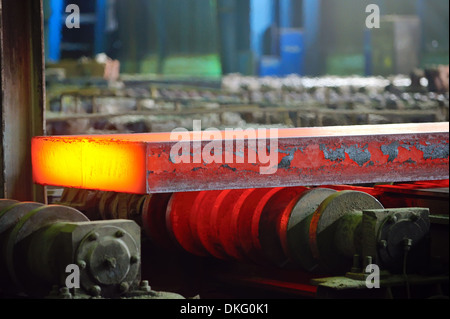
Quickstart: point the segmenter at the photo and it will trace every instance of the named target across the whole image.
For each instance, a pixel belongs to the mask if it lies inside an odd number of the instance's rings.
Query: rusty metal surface
[[[407,181],[449,179],[449,123],[432,123],[427,124],[411,124],[285,129],[278,130],[278,146],[276,151],[277,159],[273,174],[262,174],[261,169],[269,166],[258,159],[256,163],[239,163],[242,159],[256,153],[250,140],[246,138],[245,131],[236,131],[233,140],[225,141],[226,132],[219,132],[223,139],[213,151],[220,160],[214,161],[203,159],[198,163],[198,155],[213,144],[211,138],[199,138],[199,132],[188,132],[190,140],[179,144],[190,150],[187,163],[175,163],[171,153],[178,140],[173,141],[170,133],[92,136],[37,137],[32,142],[34,178],[38,184],[135,193],[164,193],[192,191],[274,187],[311,186]],[[255,139],[268,147],[273,141],[264,136]],[[233,151],[226,146],[231,141],[234,146]]]

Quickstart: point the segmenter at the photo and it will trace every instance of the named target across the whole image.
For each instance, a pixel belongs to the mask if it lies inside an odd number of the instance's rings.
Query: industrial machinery
[[[141,211],[130,209],[128,218],[138,219],[151,241],[161,247],[179,247],[196,256],[210,256],[224,260],[234,260],[284,268],[300,268],[313,273],[341,274],[352,269],[362,270],[365,261],[369,260],[390,271],[400,271],[405,251],[409,253],[409,267],[414,269],[426,259],[426,248],[430,228],[429,209],[421,208],[385,209],[375,197],[360,191],[341,191],[325,188],[285,188],[229,190],[166,194],[158,194],[136,198],[122,194],[102,193],[95,205],[103,218],[114,218],[114,216],[105,216],[104,211],[115,212],[119,201],[125,204],[132,205]],[[84,191],[66,190],[63,200],[71,193]],[[65,202],[76,207],[76,202]]]
[[[278,137],[278,169],[271,175],[260,174],[258,169],[266,163],[242,163],[237,160],[238,154],[252,151],[252,143],[238,134],[233,141],[240,149],[226,150],[222,156],[234,154],[231,162],[176,163],[169,151],[178,141],[169,140],[166,134],[52,137],[35,138],[33,142],[34,177],[39,184],[66,187],[57,204],[81,211],[92,220],[111,220],[106,224],[87,224],[79,230],[82,235],[73,236],[69,246],[78,248],[75,258],[66,262],[85,260],[95,267],[89,267],[90,275],[98,281],[86,280],[89,287],[102,281],[102,275],[109,279],[104,283],[114,291],[125,291],[136,284],[137,250],[136,224],[142,227],[150,245],[169,255],[188,253],[189,258],[197,258],[207,270],[200,275],[205,280],[223,284],[250,285],[293,292],[310,297],[374,296],[395,298],[397,287],[404,288],[407,297],[412,297],[412,287],[421,287],[421,298],[448,295],[448,227],[448,158],[448,123],[414,125],[393,125],[280,130]],[[119,239],[127,244],[125,263],[129,268],[127,280],[115,281],[107,276],[108,270],[97,266],[103,258],[111,268],[115,263],[101,254],[90,257],[92,232],[116,247],[117,227],[126,228],[124,220],[132,220],[129,240]],[[367,288],[367,279],[371,278],[374,265],[380,269],[381,291]],[[63,223],[37,232],[38,240],[54,240],[53,230],[64,229]],[[212,141],[189,139],[184,143],[190,147],[205,147]],[[192,287],[195,295],[202,295],[201,288]],[[267,142],[269,137],[256,136],[256,140]],[[33,258],[34,253],[21,258]],[[112,220],[120,220],[116,226]],[[143,264],[143,270],[151,266]]]
[[[73,208],[57,205],[45,205],[33,202],[20,202],[9,200],[0,200],[0,231],[1,245],[0,264],[1,292],[8,296],[17,296],[39,298],[79,299],[96,298],[173,298],[177,295],[152,291],[147,281],[141,281],[141,262],[140,229],[134,222],[126,220],[104,221],[91,222],[85,215]],[[70,278],[73,271],[73,279]]]

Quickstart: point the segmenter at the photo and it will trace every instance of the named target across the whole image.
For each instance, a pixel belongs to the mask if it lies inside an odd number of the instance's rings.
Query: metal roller
[[[294,188],[287,188],[283,189],[272,196],[265,206],[261,214],[259,224],[259,234],[258,238],[263,252],[268,260],[280,267],[285,267],[291,262],[283,249],[280,239],[281,235],[285,236],[289,219],[293,209],[302,193],[308,190],[306,187],[296,187]]]
[[[18,292],[24,292],[35,297],[49,292],[51,287],[51,283],[55,283],[61,280],[57,275],[65,273],[65,267],[72,263],[62,256],[67,256],[66,249],[70,251],[69,248],[64,246],[59,242],[64,234],[69,223],[73,223],[88,222],[87,217],[78,211],[69,207],[53,205],[48,207],[43,205],[30,211],[20,219],[11,232],[6,243],[6,261],[8,273],[14,284]],[[47,283],[47,285],[43,285],[39,283]]]
[[[155,245],[169,250],[174,249],[174,244],[173,240],[169,234],[168,228],[166,222],[166,213],[168,204],[173,194],[154,194],[146,196],[142,206],[142,226],[147,236],[151,241]]]
[[[234,210],[239,200],[246,191],[247,190],[229,190],[221,193],[216,202],[218,208],[214,209],[212,217],[213,219],[213,223],[217,225],[219,239],[221,245],[227,254],[232,258],[236,260],[245,260],[246,258],[238,240],[238,231],[236,215],[234,214]]]
[[[202,193],[199,198],[198,208],[190,220],[191,225],[196,225],[196,233],[202,245],[210,255],[223,260],[229,260],[230,258],[221,245],[219,239],[217,226],[212,221],[212,215],[214,210],[218,209],[217,200],[223,191],[208,191]]]
[[[410,258],[421,254],[415,252],[424,250],[418,248],[424,241],[429,227],[428,210],[414,214],[408,209],[397,211],[395,216],[387,218],[388,210],[371,194],[358,190],[339,191],[326,188],[283,187],[273,188],[202,191],[168,194],[137,195],[105,193],[101,196],[99,206],[101,215],[110,218],[124,217],[138,219],[153,243],[166,249],[179,248],[199,257],[213,257],[227,261],[234,260],[284,268],[300,268],[312,273],[337,274],[361,268],[368,259],[384,267],[397,272],[404,256],[404,249],[408,249]],[[407,243],[401,242],[404,238],[408,239]],[[403,247],[411,242],[411,247]]]
[[[190,227],[190,219],[193,212],[193,207],[196,200],[200,194],[200,192],[194,192],[192,193],[181,193],[173,194],[167,205],[166,218],[167,228],[172,239],[176,243],[189,253],[200,256],[205,256],[208,254],[204,247],[201,244]]]
[[[42,204],[31,202],[26,202],[22,203],[8,200],[2,200],[1,204],[4,208],[0,213],[0,276],[2,284],[2,288],[6,290],[15,290],[13,280],[11,275],[9,275],[9,271],[7,254],[8,248],[9,238],[14,228],[20,220],[30,212],[42,206]]]
[[[254,253],[253,245],[253,241],[252,226],[253,225],[255,208],[259,205],[263,199],[264,202],[266,196],[272,189],[251,189],[244,193],[241,197],[238,202],[239,204],[235,210],[238,227],[238,235],[239,241],[247,259],[247,261],[256,262],[261,262],[261,256]],[[258,222],[259,225],[259,219]]]
[[[258,204],[254,207],[252,216],[251,217],[250,229],[247,230],[247,232],[251,237],[251,241],[245,241],[251,244],[248,246],[243,246],[246,252],[254,262],[265,264],[270,263],[262,249],[260,238],[260,222],[263,211],[267,204],[275,195],[283,190],[283,188],[276,188],[270,190],[263,195],[259,200]]]

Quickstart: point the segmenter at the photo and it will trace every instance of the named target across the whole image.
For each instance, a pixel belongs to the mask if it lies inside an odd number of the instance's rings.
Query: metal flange
[[[133,236],[124,228],[120,226],[123,221],[115,221],[117,226],[105,223],[97,223],[93,229],[83,238],[79,245],[75,255],[75,259],[80,267],[81,271],[81,283],[82,287],[85,291],[93,293],[96,287],[101,287],[101,293],[103,297],[114,296],[127,293],[132,286],[139,280],[140,268],[140,247]]]
[[[321,188],[315,188],[308,191],[304,192],[298,200],[289,217],[286,233],[282,233],[280,238],[282,246],[287,256],[296,263],[300,265],[304,269],[311,272],[317,270],[318,264],[313,255],[309,245],[309,232],[311,220],[314,213],[322,202],[327,198],[337,192],[336,190]]]
[[[387,216],[382,223],[378,232],[378,256],[380,264],[384,267],[393,271],[399,272],[416,268],[420,269],[420,265],[426,265],[427,260],[423,253],[429,245],[429,232],[430,228],[429,209],[423,208],[404,208],[400,209],[390,209],[386,210]],[[407,265],[409,269],[401,269]]]
[[[382,204],[374,197],[366,193],[354,191],[343,191],[329,196],[318,208],[313,214],[310,226],[309,237],[310,246],[314,259],[318,261],[320,270],[330,273],[340,273],[348,271],[351,267],[352,263],[352,258],[349,259],[340,253],[335,242],[335,237],[339,224],[339,220],[344,216],[353,212],[371,209],[383,209]]]

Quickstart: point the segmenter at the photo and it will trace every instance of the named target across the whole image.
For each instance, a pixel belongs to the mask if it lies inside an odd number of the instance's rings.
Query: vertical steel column
[[[236,34],[237,34],[237,27],[236,4],[236,0],[218,0],[217,6],[219,31],[220,37],[220,49],[222,68],[222,73],[225,74],[238,72],[237,68],[238,62]]]
[[[96,14],[97,20],[95,26],[95,54],[104,53],[106,48],[105,39],[106,26],[107,2],[106,0],[97,0],[96,7]]]
[[[305,32],[306,68],[306,73],[309,75],[315,75],[320,73],[320,59],[319,50],[320,46],[321,18],[321,10],[322,0],[304,0],[303,4],[304,26]]]
[[[250,0],[239,0],[236,4],[236,30],[237,62],[237,68],[239,73],[246,75],[254,75],[253,56],[251,50],[251,32],[250,13],[251,7]]]
[[[31,150],[31,138],[44,133],[44,98],[45,94],[43,38],[43,5],[42,0],[18,1],[2,0],[0,12],[1,23],[0,42],[1,51],[0,66],[1,91],[0,108],[1,125],[0,136],[1,140],[0,157],[0,197],[10,198],[23,201],[32,200],[44,202],[46,193],[42,187],[34,186],[32,179]]]
[[[63,21],[62,17],[64,16],[64,0],[48,0],[50,9],[50,14],[48,20],[48,46],[47,50],[48,50],[47,56],[50,61],[54,62],[58,62],[61,57],[61,52],[60,47],[62,39],[62,35]]]
[[[158,13],[157,22],[158,46],[158,62],[157,73],[161,75],[164,73],[164,62],[168,54],[167,49],[167,27],[165,22],[165,18],[166,14],[164,2],[162,0],[158,0],[157,5],[157,9]]]

